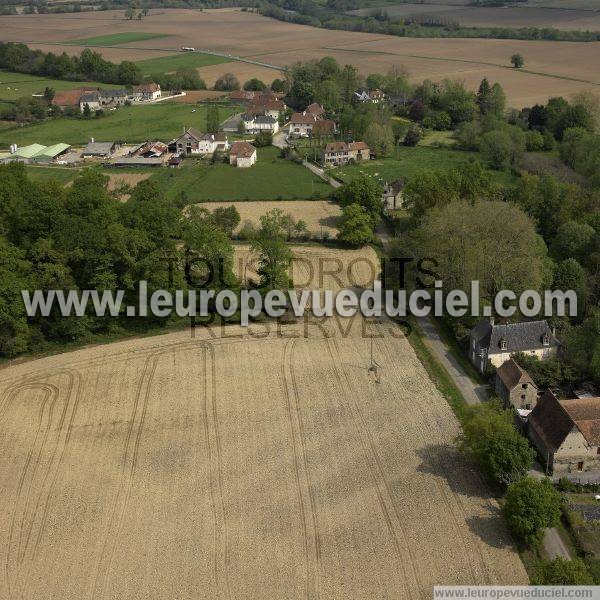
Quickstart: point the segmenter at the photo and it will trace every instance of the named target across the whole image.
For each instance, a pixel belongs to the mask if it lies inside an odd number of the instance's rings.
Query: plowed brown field
[[[4,40],[25,41],[33,46],[56,52],[79,52],[82,48],[60,44],[66,41],[105,34],[107,30],[115,33],[135,31],[170,34],[166,37],[130,43],[125,46],[99,49],[107,58],[114,60],[130,59],[139,60],[178,51],[181,46],[191,46],[254,59],[268,64],[287,66],[297,61],[331,55],[343,64],[350,63],[356,65],[362,73],[385,72],[392,66],[406,65],[413,80],[452,78],[462,79],[474,89],[484,76],[503,85],[512,106],[528,105],[558,95],[568,96],[583,89],[594,88],[600,85],[600,43],[572,43],[562,42],[472,39],[427,39],[405,38],[344,31],[333,31],[283,23],[251,13],[227,9],[205,11],[175,10],[155,10],[140,23],[124,20],[122,11],[53,15],[24,15],[0,17],[0,38]],[[200,72],[209,84],[225,71],[234,71],[242,81],[254,75],[268,80],[281,76],[279,71],[245,63],[229,63],[201,68]],[[511,69],[509,59],[517,51],[525,57],[525,70]]]

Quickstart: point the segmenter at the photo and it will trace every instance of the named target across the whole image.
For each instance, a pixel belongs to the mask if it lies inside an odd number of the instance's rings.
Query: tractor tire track
[[[228,532],[227,514],[225,506],[223,487],[222,456],[221,438],[219,428],[217,401],[216,361],[214,347],[209,343],[202,344],[203,350],[205,381],[204,409],[205,415],[205,429],[207,436],[207,444],[209,455],[209,461],[211,473],[211,498],[213,506],[213,512],[215,519],[215,562],[214,566],[218,597],[221,597],[219,582],[221,578],[219,575],[217,545],[217,526],[218,520],[214,496],[213,479],[213,456],[216,456],[217,483],[219,508],[221,525],[222,567],[223,573],[222,578],[225,584],[226,597],[230,600],[232,596],[229,575],[229,555]],[[215,453],[211,448],[209,418],[210,413],[214,435],[214,440]],[[208,395],[206,391],[210,388],[211,393],[210,412],[209,409]],[[211,371],[208,371],[207,358],[210,354]],[[210,372],[210,387],[206,384]]]
[[[291,436],[295,477],[297,486],[298,498],[304,542],[304,548],[306,571],[306,583],[305,594],[306,600],[319,599],[320,562],[321,552],[315,503],[312,492],[307,463],[305,442],[303,428],[300,422],[301,418],[297,389],[291,361],[293,346],[296,340],[292,339],[285,343],[281,366],[281,373]],[[308,497],[309,510],[307,510],[304,495]],[[312,534],[312,544],[309,535],[309,529]],[[295,398],[292,403],[292,394]]]
[[[347,374],[338,367],[340,354],[336,338],[325,339],[326,349],[331,359],[336,379],[352,401],[348,401],[348,407],[353,417],[356,432],[361,441],[368,462],[368,455],[370,454],[376,467],[378,477],[371,471],[388,530],[392,538],[404,576],[404,585],[408,593],[408,598],[420,597],[425,598],[423,583],[420,580],[416,566],[416,558],[413,552],[404,526],[379,456],[373,439],[365,419],[353,393]],[[390,516],[390,511],[394,516],[401,536],[404,548],[402,549]],[[334,345],[338,360],[333,355],[332,344]],[[408,574],[405,562],[409,564],[409,569],[412,573]],[[360,427],[355,419],[355,415],[359,417]],[[363,439],[363,434],[367,441]]]
[[[437,490],[448,510],[448,514],[450,515],[458,538],[464,551],[464,556],[470,556],[477,555],[481,568],[481,572],[485,574],[485,584],[491,583],[491,578],[486,559],[483,554],[480,543],[478,539],[468,542],[464,534],[464,527],[469,517],[464,507],[458,494],[440,481],[436,476],[433,481]],[[430,463],[435,465],[437,462],[432,451],[429,447],[430,441],[425,436],[421,430],[416,433],[420,436],[421,445]],[[436,416],[430,408],[425,414],[421,403],[415,403],[417,411],[424,423],[429,422],[434,422]],[[471,560],[467,560],[467,566],[469,570],[474,584],[480,580]]]

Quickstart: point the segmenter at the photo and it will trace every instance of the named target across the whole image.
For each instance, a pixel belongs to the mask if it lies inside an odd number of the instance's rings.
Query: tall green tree
[[[503,513],[512,532],[516,538],[530,546],[536,547],[541,543],[545,529],[557,525],[560,519],[561,511],[561,497],[548,479],[541,480],[525,477],[509,485],[507,490],[503,507]]]

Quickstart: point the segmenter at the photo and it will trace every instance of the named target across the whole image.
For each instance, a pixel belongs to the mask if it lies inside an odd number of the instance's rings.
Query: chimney
[[[95,141],[94,137],[91,137],[90,139],[90,143],[94,143]]]
[[[495,323],[495,319],[494,316],[490,316],[489,318],[489,322],[492,327],[493,327]]]

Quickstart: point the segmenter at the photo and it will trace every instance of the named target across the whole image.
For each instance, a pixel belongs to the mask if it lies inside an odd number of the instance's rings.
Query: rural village
[[[0,550],[3,555],[0,600],[180,598],[422,600],[440,586],[600,586],[600,92],[600,17],[597,8],[557,0],[516,2],[376,3],[365,0],[219,3],[49,2],[8,2],[0,16],[0,506]],[[301,319],[287,303],[277,320],[258,310],[246,329],[237,309],[223,317],[211,301],[208,320],[180,311],[163,316],[128,312],[141,296],[141,280],[148,293],[207,290],[232,294],[360,290],[466,292],[479,282],[476,313],[329,317],[316,305]],[[64,317],[56,305],[44,315],[27,313],[22,290],[123,291],[123,306],[112,316],[85,308]],[[532,316],[537,297],[568,289],[576,299],[572,313]]]

